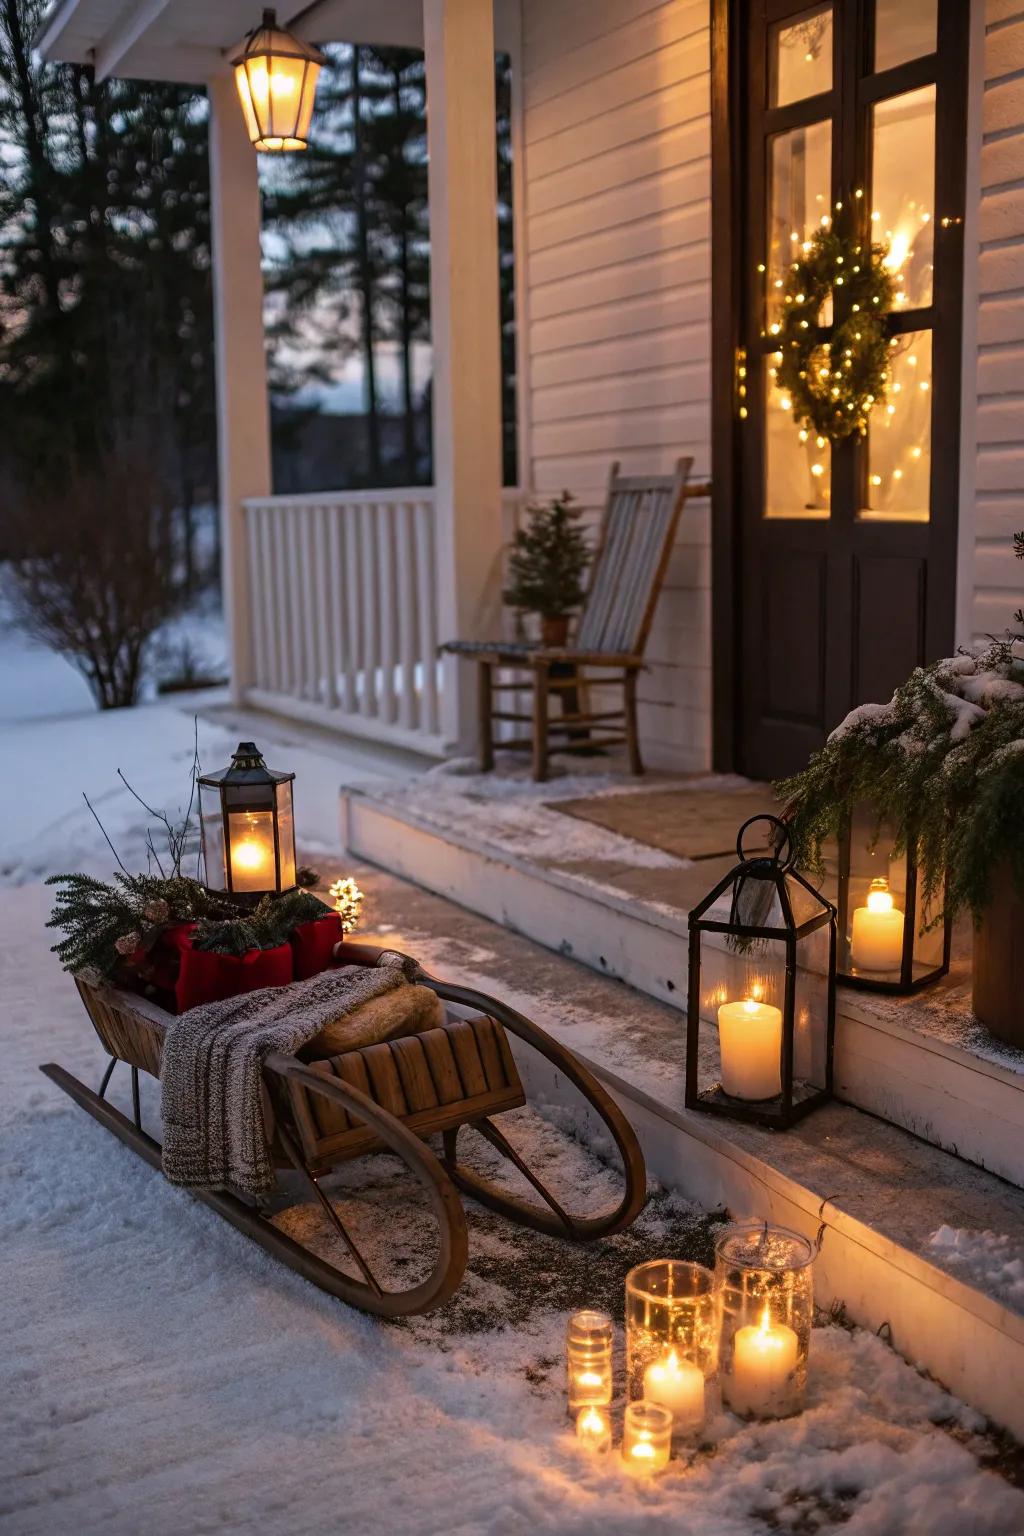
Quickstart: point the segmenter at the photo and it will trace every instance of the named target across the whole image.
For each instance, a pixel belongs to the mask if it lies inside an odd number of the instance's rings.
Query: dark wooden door
[[[836,0],[808,7],[789,0],[747,0],[733,9],[734,137],[733,169],[743,236],[737,241],[739,322],[733,425],[737,470],[736,651],[737,766],[758,778],[797,771],[846,712],[860,701],[884,701],[914,666],[949,651],[954,634],[968,5],[961,0]],[[775,382],[775,333],[785,275],[798,249],[823,219],[852,217],[865,236],[888,245],[890,269],[901,278],[894,314],[888,403],[871,412],[868,437],[834,446],[797,428],[790,401]]]

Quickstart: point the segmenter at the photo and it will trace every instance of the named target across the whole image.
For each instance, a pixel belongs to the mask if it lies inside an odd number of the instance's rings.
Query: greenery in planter
[[[953,915],[967,909],[978,919],[984,911],[997,869],[1008,862],[1016,887],[1024,893],[1024,661],[1019,649],[1024,635],[1008,632],[1007,638],[915,670],[887,704],[864,704],[848,715],[801,773],[775,786],[786,804],[797,858],[805,866],[821,874],[823,842],[837,836],[849,807],[866,801],[897,830],[899,851],[915,836],[925,898],[937,896],[949,872],[947,908]],[[1016,554],[1024,559],[1024,533],[1015,538]]]
[[[528,525],[517,531],[509,561],[509,581],[503,596],[506,603],[518,610],[538,614],[544,618],[556,618],[567,614],[582,603],[584,592],[583,580],[590,558],[590,552],[580,522],[583,513],[567,490],[546,505],[532,505],[527,509]]]

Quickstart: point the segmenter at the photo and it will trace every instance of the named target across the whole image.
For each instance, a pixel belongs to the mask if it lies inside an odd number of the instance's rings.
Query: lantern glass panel
[[[286,781],[277,785],[278,831],[280,854],[280,888],[285,891],[295,884],[296,876],[296,865],[292,786],[291,781]]]
[[[221,793],[216,785],[200,785],[201,831],[206,884],[210,889],[221,890],[227,889],[227,875],[224,842],[224,829]]]
[[[840,857],[839,890],[840,931],[839,972],[843,978],[858,984],[894,990],[910,988],[942,972],[945,966],[946,936],[940,902],[926,902],[906,852],[896,853],[896,834],[891,824],[879,820],[870,803],[855,804],[850,817],[848,849]]]
[[[797,941],[794,983],[794,1076],[804,1088],[826,1092],[829,1082],[829,1037],[831,930],[828,924],[815,929]]]
[[[274,890],[278,887],[274,840],[274,819],[272,810],[250,809],[228,810],[228,827],[231,879],[231,887],[236,893],[247,894]]]

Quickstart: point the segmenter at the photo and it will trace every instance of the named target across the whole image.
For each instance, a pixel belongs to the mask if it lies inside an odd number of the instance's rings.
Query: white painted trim
[[[117,67],[136,44],[141,41],[166,8],[170,0],[136,0],[135,4],[126,15],[119,17],[117,22],[105,35],[94,51],[94,65],[96,82],[101,82],[116,73]]]
[[[968,76],[967,127],[963,248],[963,295],[960,436],[959,509],[958,517],[955,614],[955,644],[968,645],[972,639],[975,572],[978,369],[978,321],[980,250],[981,164],[985,62],[985,0],[971,0]]]
[[[61,40],[79,7],[80,0],[56,0],[44,16],[37,30],[32,46],[46,60],[52,60],[55,56]]]

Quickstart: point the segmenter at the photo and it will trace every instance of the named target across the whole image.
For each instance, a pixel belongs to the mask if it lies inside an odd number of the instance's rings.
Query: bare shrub
[[[100,709],[136,704],[153,636],[181,606],[182,586],[162,535],[167,523],[164,493],[144,457],[131,452],[103,455],[94,463],[74,469],[61,482],[22,496],[12,511],[18,535],[12,546],[23,553],[11,561],[8,593],[16,626],[66,656],[85,677]]]

